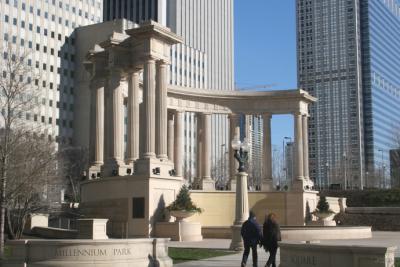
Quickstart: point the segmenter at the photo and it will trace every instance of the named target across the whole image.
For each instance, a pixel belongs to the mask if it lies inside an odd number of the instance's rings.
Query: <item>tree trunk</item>
[[[1,207],[0,224],[0,259],[2,259],[4,255],[4,247],[5,233],[4,235],[5,224],[6,202],[5,204],[6,190],[6,186],[7,178],[6,180],[7,174],[6,169],[7,159],[4,155],[2,159],[2,163],[1,182],[1,194],[0,203]]]

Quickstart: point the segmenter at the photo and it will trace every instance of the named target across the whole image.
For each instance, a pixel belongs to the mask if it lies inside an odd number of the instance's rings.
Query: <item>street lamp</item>
[[[232,238],[230,246],[230,250],[243,250],[243,243],[241,235],[241,227],[245,220],[247,219],[249,210],[248,205],[248,198],[247,179],[248,175],[245,171],[245,164],[248,159],[248,153],[250,149],[250,145],[245,138],[242,143],[239,139],[234,139],[231,143],[232,147],[234,151],[234,158],[238,161],[239,165],[238,172],[236,175],[237,184],[236,189],[236,197],[235,216],[235,220],[231,226],[232,234]]]
[[[244,172],[245,170],[245,163],[247,162],[248,158],[248,153],[250,149],[250,145],[247,140],[247,138],[245,138],[242,143],[240,140],[236,139],[232,140],[231,145],[234,151],[234,156],[237,161],[238,161],[239,165],[238,172]]]

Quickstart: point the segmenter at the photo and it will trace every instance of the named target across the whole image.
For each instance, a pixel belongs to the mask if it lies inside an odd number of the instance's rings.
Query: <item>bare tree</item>
[[[283,151],[278,146],[274,145],[273,147],[272,156],[272,172],[273,178],[275,182],[278,181],[280,186],[282,187],[282,183],[284,179],[285,175],[285,171],[284,170],[285,164],[283,156]]]
[[[27,198],[10,201],[9,197],[13,197],[18,190],[26,184],[29,179],[23,171],[38,169],[41,165],[31,168],[28,166],[21,166],[25,163],[26,157],[21,157],[33,151],[30,136],[32,133],[40,131],[37,124],[32,123],[27,123],[27,119],[38,107],[38,98],[40,94],[37,85],[40,78],[40,74],[38,70],[31,66],[30,52],[22,51],[14,47],[10,44],[6,44],[3,48],[0,48],[3,56],[0,59],[0,105],[1,109],[0,122],[0,173],[1,189],[0,204],[1,208],[0,223],[0,256],[3,257],[4,247],[4,238],[5,220],[6,214],[9,209],[8,204],[20,206],[23,200],[27,202]],[[30,173],[29,178],[36,177],[35,173]],[[20,177],[22,179],[20,183],[13,179]],[[28,161],[26,164],[39,162]]]
[[[85,172],[88,168],[89,154],[87,148],[75,147],[69,147],[61,150],[58,154],[59,166],[58,171],[59,169],[58,175],[64,178],[59,182],[67,187],[66,198],[71,202],[80,202],[80,184],[84,177]]]
[[[6,199],[5,203],[6,209],[9,236],[13,239],[19,239],[22,235],[27,218],[30,214],[38,212],[47,212],[50,206],[47,198],[48,186],[57,181],[56,164],[56,154],[53,142],[41,136],[26,134],[23,138],[19,138],[18,142],[14,148],[8,156],[7,171],[8,169],[8,184],[6,190]]]

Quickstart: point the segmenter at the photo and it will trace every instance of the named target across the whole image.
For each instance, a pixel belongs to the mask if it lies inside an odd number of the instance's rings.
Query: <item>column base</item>
[[[237,177],[233,178],[229,181],[228,187],[229,185],[229,190],[233,191],[237,191],[236,190],[237,185],[236,178]]]
[[[274,191],[273,180],[271,179],[264,179],[263,182],[262,180],[261,191],[266,192],[270,192]]]
[[[306,189],[306,181],[303,179],[299,180],[301,179],[297,179],[293,182],[292,187],[292,191],[305,191]]]
[[[201,182],[201,186],[202,190],[209,191],[215,191],[215,181],[210,178],[203,178]]]
[[[242,225],[232,225],[231,228],[232,234],[232,238],[230,246],[230,250],[239,251],[243,251],[244,249],[243,241],[241,235],[241,229]]]
[[[131,175],[132,173],[132,168],[124,163],[119,161],[112,161],[105,163],[101,168],[101,176],[104,177],[109,177],[124,176],[129,175],[129,171]]]
[[[170,161],[168,159],[164,160],[165,159],[151,158],[144,158],[142,159],[138,159],[135,163],[135,171],[134,173],[139,175],[154,176],[154,175],[158,176],[167,177],[177,177],[177,176],[174,169],[174,164]]]
[[[94,165],[90,167],[89,168],[87,176],[88,180],[90,180],[99,179],[101,176],[101,165]]]

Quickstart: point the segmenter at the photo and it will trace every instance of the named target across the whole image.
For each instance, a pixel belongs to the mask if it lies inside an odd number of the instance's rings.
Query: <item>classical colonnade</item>
[[[229,114],[231,140],[240,136],[240,115],[261,114],[263,119],[263,174],[262,189],[267,191],[273,188],[272,180],[271,119],[273,114],[286,114],[290,113],[294,115],[295,156],[296,176],[302,190],[309,180],[308,161],[308,138],[307,133],[308,105],[316,100],[305,92],[300,90],[269,92],[219,92],[169,86],[170,47],[181,39],[157,23],[151,22],[138,28],[132,29],[125,34],[114,34],[109,39],[95,47],[88,55],[86,65],[91,74],[90,155],[91,166],[89,172],[89,179],[104,177],[123,176],[132,174],[146,176],[151,175],[182,177],[184,157],[184,112],[195,112],[197,116],[197,175],[196,183],[201,189],[214,190],[214,183],[211,176],[211,153],[212,149],[211,122],[212,114]],[[230,170],[231,186],[234,187],[234,179],[237,167],[233,157],[233,152],[230,147]]]

